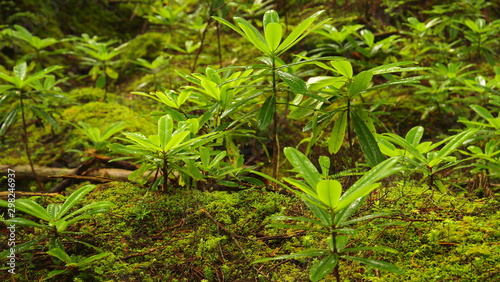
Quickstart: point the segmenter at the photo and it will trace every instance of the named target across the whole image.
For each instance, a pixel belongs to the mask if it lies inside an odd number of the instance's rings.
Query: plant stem
[[[25,116],[23,99],[22,94],[22,92],[20,92],[20,100],[21,114],[24,134],[22,139],[24,144],[26,154],[33,174],[37,182],[37,183],[41,190],[44,190],[44,187],[35,171],[30,152],[29,148],[28,139],[27,126]]]
[[[273,140],[273,155],[272,159],[273,165],[273,176],[276,180],[277,178],[279,167],[279,141],[277,131],[278,118],[276,108],[276,103],[275,106],[273,116],[272,138]],[[275,56],[272,56],[272,95],[273,95],[276,100],[277,98],[276,75]]]

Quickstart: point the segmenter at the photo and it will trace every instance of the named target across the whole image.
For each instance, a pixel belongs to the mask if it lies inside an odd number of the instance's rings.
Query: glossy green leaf
[[[256,47],[264,53],[271,56],[271,52],[264,37],[262,35],[256,28],[243,18],[235,17],[234,19],[235,21],[244,33],[246,38]]]
[[[80,202],[82,198],[96,188],[96,186],[94,185],[85,185],[74,192],[68,197],[61,207],[58,214],[58,215],[53,219],[58,220],[64,216],[71,208]]]
[[[47,225],[43,225],[27,219],[18,217],[17,217],[6,220],[7,224],[13,224],[21,226],[25,226],[34,227],[45,229],[52,229]]]
[[[27,71],[27,64],[24,60],[23,62],[14,66],[13,71],[14,76],[19,78],[22,81],[24,81],[26,77]]]
[[[361,148],[367,159],[368,164],[372,167],[378,164],[384,160],[384,158],[376,141],[372,133],[365,124],[358,116],[355,112],[352,112],[352,118],[354,126],[355,131],[357,135]]]
[[[311,267],[309,276],[310,280],[314,282],[319,281],[322,279],[335,268],[339,261],[339,258],[337,254],[331,254],[316,263]]]
[[[34,216],[38,218],[46,221],[50,221],[53,219],[52,217],[42,206],[35,202],[31,200],[25,199],[20,199],[16,200],[15,205],[16,210],[21,211],[30,215]],[[8,207],[9,202],[2,200],[0,200],[0,207]]]
[[[314,257],[321,256],[329,254],[329,251],[321,249],[309,249],[311,250],[307,250],[288,255],[277,256],[273,257],[260,259],[252,262],[253,263],[258,263],[265,262],[273,260],[292,259],[302,258],[307,257]]]
[[[293,28],[291,33],[285,38],[278,48],[278,55],[282,54],[292,47],[306,36],[312,31],[319,28],[331,19],[326,19],[318,23],[310,28],[311,24],[325,11],[321,11],[317,12],[306,19],[294,28]]]
[[[113,79],[117,79],[119,75],[114,69],[110,67],[106,67],[105,70],[106,75],[111,78]]]
[[[341,258],[346,259],[357,261],[378,269],[388,271],[396,274],[403,275],[406,273],[403,270],[396,266],[392,264],[386,262],[370,259],[358,257],[346,256],[341,256]]]
[[[321,180],[317,185],[316,189],[319,200],[329,207],[333,209],[337,208],[342,191],[342,185],[336,180]]]
[[[303,80],[296,76],[286,72],[281,71],[277,71],[278,76],[296,93],[301,94],[306,94],[307,92],[307,85]]]
[[[317,187],[317,185],[321,179],[321,175],[316,168],[305,155],[296,149],[291,147],[284,148],[284,153],[287,159],[293,166],[296,172],[298,172],[303,179],[308,183],[310,187]]]
[[[96,88],[98,88],[103,89],[106,85],[106,76],[104,75],[100,75],[96,81]]]
[[[372,191],[380,186],[380,183],[373,183],[361,187],[347,196],[343,197],[342,198],[334,209],[335,212],[338,212],[343,209],[347,207],[356,200],[367,195]]]
[[[496,118],[487,110],[487,109],[479,105],[471,105],[470,108],[472,109],[483,118],[487,120]]]
[[[282,35],[282,26],[278,23],[269,23],[265,28],[265,38],[268,46],[272,53],[275,53],[281,41]]]
[[[331,135],[329,139],[328,146],[329,153],[334,154],[336,154],[340,149],[344,141],[347,125],[347,112],[345,111],[340,112],[340,113],[338,118],[334,125]]]
[[[112,254],[113,253],[107,252],[103,252],[105,253],[100,253],[86,258],[80,261],[79,264],[82,266],[84,266],[98,260],[108,256]]]
[[[170,115],[166,115],[161,117],[160,117],[158,121],[158,134],[161,148],[165,148],[170,139],[171,139],[173,130],[173,121]]]
[[[353,77],[353,71],[351,63],[348,61],[331,61],[330,63],[340,74],[349,79]]]
[[[269,10],[264,13],[263,20],[263,24],[266,29],[267,27],[267,25],[271,23],[278,23],[278,25],[280,21],[278,13],[274,10]]]
[[[104,130],[101,135],[101,140],[107,140],[112,137],[112,136],[127,127],[127,123],[122,121],[123,122],[118,122],[114,123]]]
[[[0,128],[0,136],[3,136],[8,129],[16,120],[19,109],[19,107],[15,107],[12,111],[10,111],[5,119],[2,124]]]
[[[74,262],[73,261],[71,258],[63,249],[59,248],[55,248],[51,249],[46,253],[57,258],[66,263]]]
[[[174,149],[179,146],[184,139],[190,134],[190,131],[184,131],[178,133],[173,136],[172,137],[163,149],[164,151],[168,151]]]
[[[275,112],[276,106],[276,98],[273,94],[272,96],[268,97],[264,103],[259,113],[257,121],[258,123],[258,127],[260,130],[264,130],[268,128],[271,124],[273,120]]]
[[[162,148],[157,145],[143,135],[144,134],[133,132],[135,133],[130,133],[126,132],[128,133],[123,133],[127,138],[133,141],[137,144],[141,146],[141,150],[142,149],[153,152],[158,152],[162,151]]]
[[[50,115],[42,109],[38,107],[34,106],[29,106],[29,110],[30,108],[36,116],[49,123],[54,129],[59,130],[60,130],[60,127],[55,118]]]
[[[79,209],[78,209],[67,215],[61,219],[66,220],[71,224],[77,221],[79,220],[71,219],[71,218],[77,215],[85,213],[92,214],[101,213],[109,211],[110,208],[114,206],[115,205],[111,202],[105,201],[99,201],[101,202],[96,202],[88,204]]]
[[[357,95],[366,89],[370,83],[373,76],[372,72],[367,71],[363,71],[355,76],[353,81],[352,82],[349,87],[348,94],[349,97],[353,97]]]
[[[466,130],[456,135],[440,150],[439,151],[436,156],[436,159],[442,159],[446,157],[453,152],[459,147],[477,131],[473,130]],[[433,162],[431,166],[438,164]]]
[[[423,137],[424,129],[422,126],[416,126],[409,130],[405,137],[405,138],[411,145],[416,147],[418,146],[420,142],[422,137]]]

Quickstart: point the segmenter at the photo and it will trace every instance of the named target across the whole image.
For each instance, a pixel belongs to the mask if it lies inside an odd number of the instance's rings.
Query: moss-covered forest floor
[[[254,263],[258,259],[321,249],[337,250],[336,233],[321,232],[320,221],[305,221],[304,228],[295,228],[290,217],[318,218],[306,195],[312,175],[323,181],[340,181],[344,193],[373,167],[392,156],[400,159],[394,173],[376,181],[382,184],[366,195],[353,217],[366,218],[338,231],[347,241],[348,255],[362,260],[341,259],[338,268],[324,273],[322,281],[335,281],[337,274],[344,281],[500,281],[500,119],[499,115],[500,97],[500,5],[494,1],[404,1],[294,1],[127,1],[41,1],[26,0],[0,2],[0,196],[5,203],[0,210],[0,281],[311,281],[322,257],[297,256],[288,259]],[[325,10],[314,23],[331,18],[271,62],[257,47],[212,15],[234,23],[233,17],[245,18],[262,32],[264,11],[277,10],[284,37],[317,11]],[[78,188],[93,183],[97,188],[77,202],[71,211],[105,200],[114,205],[64,227],[53,225],[47,228],[20,221],[12,232],[8,199],[30,199],[52,212]],[[290,147],[302,152],[314,167],[314,173],[306,174],[283,150]],[[363,263],[362,258],[389,262],[406,273],[399,274]],[[10,273],[12,238],[17,246],[27,242],[37,242],[15,251],[15,274]],[[44,218],[19,209],[14,215],[42,224]],[[50,252],[54,247],[68,254],[68,261]],[[402,63],[384,72],[375,67]],[[316,201],[328,211],[336,209],[323,201]],[[105,253],[103,257],[85,263],[86,258]],[[34,177],[30,163],[34,165],[39,176]]]

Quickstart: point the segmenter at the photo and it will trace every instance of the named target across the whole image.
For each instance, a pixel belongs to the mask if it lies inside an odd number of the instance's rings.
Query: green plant
[[[78,52],[77,55],[83,60],[82,64],[91,66],[89,74],[96,83],[96,87],[105,89],[105,94],[103,98],[105,101],[106,99],[109,83],[106,78],[117,79],[119,75],[114,66],[121,62],[118,60],[113,60],[122,53],[127,45],[127,42],[116,47],[111,46],[118,42],[114,40],[110,40],[106,42],[99,42],[99,38],[95,36],[91,37],[87,34],[82,34],[82,38],[77,38],[78,40],[75,44],[75,48]]]
[[[330,179],[327,172],[330,165],[329,159],[325,157],[320,158],[323,174],[318,171],[307,157],[296,149],[288,147],[284,151],[287,158],[293,166],[294,170],[305,182],[290,178],[284,178],[285,181],[300,189],[301,192],[288,188],[298,196],[301,197],[316,218],[281,216],[272,216],[276,220],[295,221],[303,223],[301,225],[279,224],[272,224],[268,227],[289,228],[309,230],[328,236],[328,249],[312,249],[299,252],[294,254],[277,256],[258,260],[253,263],[285,259],[297,259],[309,257],[319,258],[310,268],[309,277],[312,281],[318,281],[322,279],[332,271],[337,282],[341,280],[339,269],[341,260],[354,260],[372,267],[404,275],[404,271],[393,265],[385,262],[366,258],[348,255],[347,253],[368,250],[372,251],[385,250],[393,251],[389,248],[376,246],[370,246],[347,248],[348,236],[359,231],[355,228],[345,228],[350,225],[381,216],[386,214],[371,214],[358,218],[350,219],[359,208],[369,193],[381,185],[377,182],[402,170],[396,166],[398,159],[394,158],[383,161],[365,174],[342,194],[342,184],[336,180]]]
[[[434,144],[429,141],[420,143],[424,132],[424,127],[418,126],[408,131],[404,138],[392,133],[385,133],[379,136],[378,140],[381,152],[389,157],[401,156],[403,163],[406,163],[406,168],[411,171],[423,174],[424,176],[423,180],[427,182],[429,188],[436,187],[442,192],[446,192],[442,179],[437,179],[438,172],[451,168],[465,160],[458,160],[453,154],[457,152],[459,148],[477,132],[476,130],[465,130],[455,135],[446,138]],[[397,144],[401,149],[396,148]],[[440,149],[438,148],[444,144]]]
[[[470,19],[466,19],[464,23],[468,28],[468,30],[465,30],[465,37],[470,43],[470,47],[466,49],[466,52],[470,53],[472,58],[477,59],[483,56],[489,64],[494,65],[496,60],[495,56],[496,52],[492,46],[496,46],[500,42],[498,38],[498,30],[500,27],[500,20],[496,20],[491,22],[487,24],[485,19],[479,18],[474,21]]]
[[[428,69],[421,67],[402,67],[415,62],[399,62],[372,68],[354,75],[352,63],[344,59],[330,61],[330,66],[322,62],[313,62],[323,69],[341,76],[327,76],[311,77],[307,83],[307,90],[317,96],[306,97],[300,96],[293,102],[295,106],[290,113],[290,117],[296,119],[302,119],[306,116],[313,115],[312,120],[305,126],[304,131],[312,130],[312,135],[309,140],[306,155],[310,152],[312,147],[325,132],[325,127],[334,121],[334,125],[328,140],[328,149],[330,153],[336,153],[341,149],[346,134],[352,162],[350,166],[355,167],[355,160],[353,144],[355,132],[362,150],[368,163],[372,167],[381,162],[383,158],[374,137],[375,129],[374,123],[376,119],[369,111],[365,109],[367,104],[362,96],[370,91],[400,84],[409,84],[418,82],[425,76],[420,76],[397,78],[391,77],[392,73],[424,70]],[[391,78],[388,82],[373,86],[372,81],[374,75],[385,75]]]
[[[94,185],[87,185],[80,188],[74,192],[67,198],[63,204],[51,203],[45,208],[33,200],[27,199],[17,199],[15,202],[15,208],[14,213],[20,211],[25,213],[38,219],[40,223],[34,221],[23,217],[14,217],[12,213],[6,221],[4,222],[9,225],[18,225],[39,228],[48,232],[42,235],[38,238],[32,241],[24,243],[16,247],[18,250],[23,248],[23,245],[31,246],[35,243],[41,241],[50,235],[50,249],[57,247],[64,249],[60,238],[63,238],[81,243],[87,246],[93,247],[92,245],[71,238],[67,235],[82,233],[80,232],[67,231],[69,227],[82,220],[90,218],[93,214],[108,212],[113,205],[113,203],[105,201],[97,202],[86,205],[72,212],[72,208],[79,204],[86,195],[97,187]],[[11,203],[0,199],[0,207],[11,208]],[[2,257],[7,253],[2,252]]]
[[[50,250],[46,253],[60,260],[65,263],[64,269],[54,270],[48,273],[44,280],[47,280],[59,275],[70,274],[74,276],[80,272],[88,269],[91,264],[96,261],[111,255],[112,254],[108,252],[102,253],[88,257],[83,257],[80,255],[69,255],[61,248],[58,247],[50,249]]]
[[[24,144],[24,148],[33,174],[38,182],[38,187],[43,187],[37,176],[33,167],[33,163],[28,143],[27,120],[27,109],[39,119],[47,122],[56,129],[59,129],[59,126],[55,119],[42,108],[38,104],[45,104],[44,99],[49,98],[44,91],[38,91],[36,88],[39,86],[44,90],[48,90],[56,85],[55,77],[47,75],[63,67],[57,66],[53,66],[39,71],[33,74],[28,74],[28,67],[26,62],[21,62],[14,67],[12,75],[0,72],[0,78],[8,83],[0,86],[0,95],[2,95],[0,102],[0,107],[9,103],[7,113],[0,128],[0,136],[4,135],[7,131],[18,119],[18,113],[21,112],[21,117],[23,133],[22,139]],[[43,84],[39,82],[43,79],[45,79]]]
[[[318,28],[330,19],[324,20],[313,26],[311,26],[324,11],[320,11],[315,13],[297,25],[287,37],[283,39],[283,30],[278,13],[273,10],[268,10],[263,17],[263,24],[264,34],[261,34],[253,25],[243,18],[237,17],[233,18],[237,26],[220,17],[213,17],[218,21],[229,27],[249,41],[261,52],[266,56],[260,60],[265,64],[256,66],[263,69],[270,75],[271,85],[269,89],[270,94],[264,101],[257,117],[257,122],[258,128],[262,130],[267,129],[272,123],[273,127],[271,137],[273,141],[273,149],[274,177],[277,173],[279,164],[279,142],[277,134],[278,116],[276,111],[278,99],[278,77],[291,89],[288,91],[300,94],[306,94],[307,90],[304,81],[292,74],[282,71],[290,66],[281,63],[279,57],[299,42],[312,31]]]
[[[46,38],[40,39],[42,38],[32,35],[27,29],[23,27],[18,25],[14,25],[15,30],[11,30],[11,35],[16,38],[23,41],[35,50],[35,61],[37,65],[37,71],[39,66],[41,68],[41,59],[45,52],[44,52],[47,47],[51,46],[60,42],[60,41],[54,38]]]
[[[107,147],[110,144],[109,139],[114,135],[121,131],[127,127],[127,123],[122,121],[123,122],[117,122],[111,125],[107,128],[101,132],[100,127],[92,127],[85,123],[79,120],[78,125],[73,125],[80,129],[88,138],[91,141],[92,145],[87,147],[94,149],[98,153],[102,153]]]
[[[223,133],[219,132],[215,132],[197,136],[194,135],[199,132],[199,123],[198,119],[190,119],[183,121],[179,121],[176,127],[175,127],[173,118],[169,115],[164,115],[158,119],[158,133],[147,137],[140,133],[124,133],[125,138],[120,139],[131,144],[126,145],[115,143],[108,146],[112,151],[127,156],[114,160],[129,159],[135,159],[142,166],[128,177],[128,178],[145,182],[143,174],[149,171],[149,176],[156,171],[156,177],[160,171],[161,173],[160,177],[157,177],[157,185],[163,181],[163,191],[169,190],[169,177],[174,175],[174,170],[178,175],[183,176],[182,182],[187,182],[190,175],[188,169],[184,167],[185,160],[198,158],[196,149],[220,137]]]

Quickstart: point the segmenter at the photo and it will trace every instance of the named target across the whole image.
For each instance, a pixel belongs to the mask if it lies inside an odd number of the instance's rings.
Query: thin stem
[[[353,140],[351,124],[351,103],[350,98],[348,98],[347,103],[347,127],[348,141],[349,149],[351,157],[351,167],[354,168],[355,166],[354,150],[353,145]]]
[[[279,168],[279,150],[280,150],[278,134],[277,135],[277,130],[278,118],[276,108],[276,103],[275,106],[273,117],[273,127],[272,131],[273,141],[273,155],[272,159],[273,163],[273,176],[276,180],[278,172]],[[273,95],[276,100],[277,98],[276,72],[275,57],[273,54],[272,59],[272,95]]]
[[[24,144],[26,154],[33,174],[37,182],[37,183],[41,190],[44,190],[44,187],[38,176],[35,171],[29,148],[28,139],[27,126],[25,116],[23,99],[22,94],[22,92],[20,92],[20,101],[21,113],[23,128],[24,134],[22,139]]]

